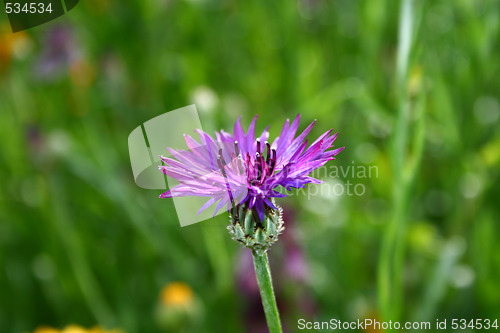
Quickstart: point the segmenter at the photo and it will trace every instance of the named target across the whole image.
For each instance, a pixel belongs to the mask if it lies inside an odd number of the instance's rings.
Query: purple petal
[[[264,201],[269,207],[273,209],[277,209],[277,207],[275,207],[275,206],[269,199],[265,198]]]
[[[241,123],[241,116],[240,116],[235,124],[234,129],[234,135],[235,141],[237,141],[241,152],[244,157],[248,151],[246,145],[246,141],[245,134],[242,128]]]
[[[254,155],[256,151],[255,128],[255,123],[259,115],[255,115],[249,127],[248,131],[246,135],[246,146],[248,150],[247,152],[251,155]]]
[[[214,197],[212,197],[201,207],[197,214],[197,216],[203,211],[209,207],[217,201],[221,199],[220,198]]]
[[[259,217],[261,222],[264,218],[264,209],[263,200],[261,199],[257,199],[256,202],[255,206]]]

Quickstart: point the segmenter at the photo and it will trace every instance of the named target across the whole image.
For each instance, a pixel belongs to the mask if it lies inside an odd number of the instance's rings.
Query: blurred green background
[[[328,167],[375,166],[378,176],[354,177],[350,174],[324,178],[327,186],[362,184],[363,195],[336,195],[327,191],[311,197],[294,195],[279,202],[286,209],[288,230],[270,255],[281,315],[287,332],[297,332],[297,320],[352,320],[367,318],[414,320],[500,318],[499,168],[500,164],[499,98],[500,2],[491,0],[418,1],[401,17],[399,1],[307,0],[289,1],[137,0],[131,1],[85,0],[65,16],[30,30],[12,34],[5,14],[0,14],[0,287],[0,332],[24,333],[45,326],[61,329],[71,323],[88,328],[96,326],[128,332],[265,332],[258,295],[252,280],[252,266],[243,250],[227,236],[225,215],[181,229],[171,200],[158,200],[159,190],[145,190],[134,185],[126,138],[141,123],[167,111],[196,103],[205,131],[230,130],[240,114],[246,127],[254,115],[259,113],[258,131],[270,124],[271,137],[277,136],[285,119],[302,113],[301,130],[314,119],[319,119],[311,137],[333,128],[340,133],[335,146],[347,148]],[[399,21],[413,25],[413,32],[398,39]],[[412,36],[407,64],[400,44]],[[398,73],[398,56],[403,63]]]

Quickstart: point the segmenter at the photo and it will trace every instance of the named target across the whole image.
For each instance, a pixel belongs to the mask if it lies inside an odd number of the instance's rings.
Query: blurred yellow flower
[[[182,282],[174,282],[167,285],[162,289],[161,293],[160,298],[163,304],[167,305],[188,306],[192,304],[194,300],[193,290],[186,284]]]
[[[82,327],[75,325],[68,325],[70,326],[66,326],[62,332],[63,333],[87,333],[87,330]]]
[[[156,308],[155,316],[158,326],[165,332],[195,331],[194,328],[198,326],[201,322],[203,312],[202,305],[190,286],[183,282],[173,282],[164,286],[159,295],[159,301]]]
[[[86,331],[86,333],[123,333],[123,331],[117,329],[109,330],[105,330],[98,326],[95,327]]]
[[[55,329],[48,327],[39,327],[33,332],[36,333],[59,333],[59,331]]]
[[[86,329],[80,326],[76,325],[67,325],[63,330],[59,330],[49,327],[40,327],[36,329],[33,333],[124,333],[120,330],[105,330],[98,326],[95,327],[91,329]]]

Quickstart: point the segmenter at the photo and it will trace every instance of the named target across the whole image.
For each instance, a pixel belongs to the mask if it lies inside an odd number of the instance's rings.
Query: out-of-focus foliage
[[[395,79],[399,3],[387,0],[211,1],[87,0],[60,19],[27,31],[11,34],[4,14],[0,14],[0,237],[0,332],[32,332],[41,327],[63,328],[73,324],[134,332],[187,331],[197,332],[260,332],[262,312],[247,256],[226,234],[226,216],[180,229],[172,201],[157,199],[161,191],[138,189],[132,176],[127,147],[127,135],[142,122],[170,110],[196,103],[205,130],[229,129],[240,114],[247,125],[254,114],[259,113],[258,130],[271,124],[271,136],[278,135],[283,120],[300,112],[304,124],[318,118],[312,137],[332,127],[340,132],[336,145],[348,147],[324,171],[325,184],[279,202],[287,211],[288,230],[270,256],[284,326],[294,332],[299,318],[313,320],[378,318],[376,270],[381,241],[392,212],[391,186],[393,178],[391,150],[398,104],[396,90],[406,89],[411,103],[410,130],[424,116],[425,143],[422,162],[410,194],[405,246],[403,319],[432,321],[447,318],[493,318],[500,313],[499,173],[500,161],[499,1],[420,1],[416,9],[416,27],[406,87],[397,87]],[[183,281],[168,292],[162,289],[175,281]],[[357,171],[368,167],[365,177]]]

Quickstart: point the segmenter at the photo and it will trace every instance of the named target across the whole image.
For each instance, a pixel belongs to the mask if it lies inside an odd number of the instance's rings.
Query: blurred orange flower
[[[71,63],[69,72],[71,81],[75,86],[83,88],[89,87],[93,83],[95,79],[95,69],[91,63],[83,59],[79,59]]]
[[[26,32],[23,31],[15,33],[12,33],[8,25],[0,25],[0,72],[7,68],[12,58],[18,56],[22,56],[25,52],[29,43],[29,37]]]

